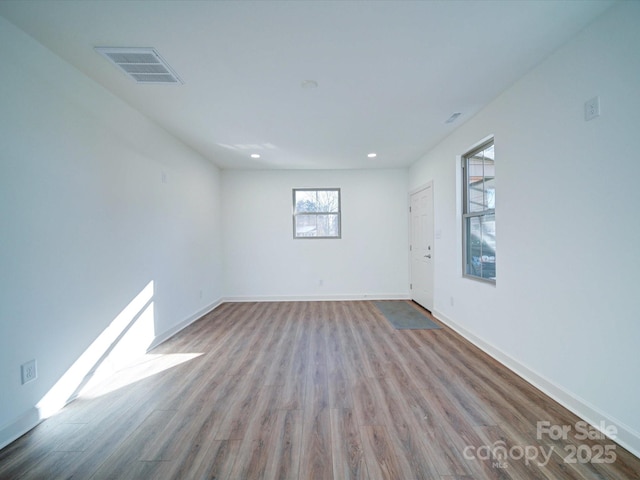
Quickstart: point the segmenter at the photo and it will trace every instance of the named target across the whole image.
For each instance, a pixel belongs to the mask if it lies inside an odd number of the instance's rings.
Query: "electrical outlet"
[[[588,121],[600,116],[600,101],[598,96],[597,96],[585,102],[584,107],[584,111],[585,121]]]
[[[21,367],[22,384],[25,384],[36,379],[37,377],[37,367],[36,360],[31,360],[31,361],[24,363]]]

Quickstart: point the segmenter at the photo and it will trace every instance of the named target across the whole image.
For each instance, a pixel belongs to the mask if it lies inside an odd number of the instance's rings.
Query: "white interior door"
[[[426,187],[412,194],[410,198],[411,230],[411,285],[412,299],[430,311],[433,309],[433,292],[434,278],[433,271],[434,259],[433,236],[434,227],[433,218],[433,189],[431,184]]]

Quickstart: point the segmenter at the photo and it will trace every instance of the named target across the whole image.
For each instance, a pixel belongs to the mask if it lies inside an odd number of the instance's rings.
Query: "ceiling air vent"
[[[122,70],[126,74],[138,83],[147,84],[182,84],[184,83],[154,48],[127,48],[95,47],[95,50],[106,58]]]

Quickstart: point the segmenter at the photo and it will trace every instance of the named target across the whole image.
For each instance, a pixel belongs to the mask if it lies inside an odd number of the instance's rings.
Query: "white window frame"
[[[293,214],[293,239],[340,239],[342,231],[341,218],[341,188],[295,188],[292,190]],[[310,212],[306,211],[298,212],[296,202],[296,192],[337,192],[338,200],[337,211],[318,211]],[[298,231],[297,226],[297,216],[325,216],[329,215],[337,217],[337,235],[305,235]]]
[[[492,256],[493,270],[494,276],[488,279],[480,274],[475,274],[470,270],[468,260],[470,241],[470,230],[468,226],[469,219],[478,218],[482,224],[482,221],[487,218],[492,217],[495,226],[495,185],[493,189],[493,200],[492,205],[488,205],[482,210],[471,211],[470,206],[470,197],[468,177],[469,170],[468,165],[470,158],[492,146],[495,148],[494,137],[489,137],[478,144],[461,156],[462,172],[462,250],[462,273],[464,277],[495,285],[497,276],[496,273],[496,258],[495,231],[494,238],[493,255],[489,255],[489,260]],[[487,176],[483,173],[483,183]],[[484,269],[484,262],[480,267]],[[481,249],[483,241],[481,241]]]

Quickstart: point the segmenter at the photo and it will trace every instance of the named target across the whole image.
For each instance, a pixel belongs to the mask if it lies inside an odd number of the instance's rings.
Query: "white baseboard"
[[[39,410],[35,407],[32,407],[26,412],[12,423],[3,427],[0,431],[0,450],[20,437],[39,424],[44,419],[40,418]]]
[[[279,302],[318,301],[348,301],[371,300],[409,300],[411,295],[405,294],[328,294],[326,295],[311,295],[289,296],[276,295],[272,296],[231,296],[223,298],[223,302]]]
[[[434,310],[432,313],[436,318],[502,364],[589,424],[599,430],[602,423],[608,426],[614,425],[618,431],[614,441],[628,450],[636,456],[640,457],[640,434],[623,422],[597,408],[590,403],[541,375],[463,327],[459,325],[440,312]]]
[[[149,351],[161,344],[200,318],[213,310],[226,301],[221,298],[201,309],[170,329],[156,336],[146,351]]]

